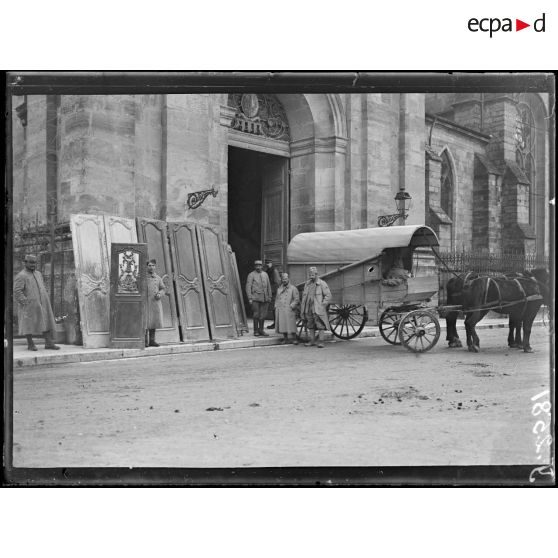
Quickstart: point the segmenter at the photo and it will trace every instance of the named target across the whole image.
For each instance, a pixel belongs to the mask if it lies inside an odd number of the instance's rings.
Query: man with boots
[[[43,335],[45,340],[45,349],[57,350],[61,348],[53,343],[53,335],[55,328],[55,320],[50,301],[40,272],[36,271],[37,260],[35,256],[27,254],[24,259],[24,269],[15,277],[13,289],[15,299],[18,305],[18,327],[20,335],[25,335],[28,343],[28,350],[33,351],[38,350],[33,341],[33,335]]]
[[[315,335],[316,329],[318,332],[318,348],[323,348],[324,332],[328,323],[327,306],[331,299],[331,293],[327,283],[318,277],[317,267],[309,267],[309,279],[305,284],[302,297],[301,308],[301,317],[305,321],[310,337],[309,342],[304,346],[312,346],[316,345]]]
[[[156,265],[156,259],[150,259],[147,264],[148,271],[147,276],[147,329],[148,335],[147,346],[152,347],[159,347],[159,345],[155,340],[155,335],[156,329],[162,328],[163,324],[163,312],[161,298],[166,293],[166,289],[161,277],[155,273]]]
[[[272,297],[271,286],[269,278],[267,274],[263,269],[263,265],[261,260],[255,260],[254,265],[256,269],[248,274],[246,285],[246,292],[249,303],[252,308],[254,324],[254,336],[270,336],[263,330],[269,303]]]

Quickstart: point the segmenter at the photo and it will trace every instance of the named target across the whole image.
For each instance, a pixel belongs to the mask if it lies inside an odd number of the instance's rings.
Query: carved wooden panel
[[[178,326],[178,320],[174,288],[172,277],[172,269],[170,249],[167,234],[167,224],[163,221],[154,220],[143,218],[137,218],[137,229],[139,241],[147,244],[147,259],[156,259],[156,273],[161,276],[163,283],[165,284],[167,296],[163,296],[161,300],[163,311],[163,328],[157,329],[156,338],[159,343],[168,343],[180,341]]]
[[[111,269],[110,282],[111,286],[110,303],[110,346],[114,348],[145,348],[146,284],[146,258],[147,248],[146,244],[130,243],[111,243]]]
[[[71,216],[71,226],[80,312],[80,320],[84,347],[89,348],[108,347],[109,343],[109,267],[106,249],[105,228],[103,216],[95,215],[79,214]]]
[[[242,335],[243,332],[248,332],[249,330],[247,323],[246,309],[244,303],[242,286],[240,280],[235,253],[231,249],[230,245],[226,245],[229,258],[229,273],[230,283],[233,294],[232,300],[233,304],[233,309],[237,334]],[[222,244],[225,245],[224,239]]]
[[[105,227],[105,231],[107,247],[107,253],[110,258],[111,255],[111,243],[137,243],[138,240],[135,220],[116,216],[112,216],[104,215]]]
[[[205,292],[210,329],[213,338],[228,338],[236,336],[236,331],[232,301],[233,295],[229,280],[230,271],[227,253],[221,235],[214,228],[197,225],[198,242],[200,251],[203,283]]]
[[[197,239],[195,225],[186,223],[168,223],[168,227],[172,259],[174,270],[174,281],[176,290],[178,317],[183,340],[200,340],[209,339],[210,335],[206,312]]]

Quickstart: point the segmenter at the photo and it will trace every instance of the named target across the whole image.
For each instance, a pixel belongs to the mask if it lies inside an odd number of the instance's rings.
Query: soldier
[[[301,305],[301,317],[306,323],[310,336],[310,340],[305,346],[315,346],[315,331],[318,330],[318,348],[323,348],[324,331],[329,323],[327,313],[327,306],[331,299],[331,292],[326,282],[318,277],[317,267],[309,267],[309,278],[304,287]]]
[[[37,352],[37,348],[33,341],[33,335],[43,335],[45,340],[45,349],[57,350],[61,348],[54,344],[52,336],[55,329],[55,320],[50,301],[40,272],[36,271],[37,256],[27,254],[24,259],[24,269],[15,277],[13,290],[15,299],[18,305],[18,326],[20,335],[25,335],[28,345],[28,350]]]
[[[268,309],[268,305],[271,300],[272,296],[271,286],[269,278],[267,274],[263,269],[263,265],[261,260],[255,260],[254,265],[256,269],[248,274],[246,285],[246,292],[249,303],[252,308],[254,324],[254,336],[269,336],[264,330],[264,324]]]
[[[277,291],[275,303],[275,317],[276,331],[283,334],[283,338],[279,344],[284,344],[288,343],[289,335],[293,335],[293,344],[298,346],[298,341],[296,335],[296,314],[299,304],[299,293],[297,288],[291,284],[287,273],[281,274],[281,285]]]
[[[154,347],[160,346],[155,340],[156,329],[162,328],[163,324],[163,312],[161,299],[166,293],[166,288],[160,276],[155,273],[156,267],[156,259],[150,259],[147,264],[148,271],[147,276],[147,323],[148,341],[147,346]]]

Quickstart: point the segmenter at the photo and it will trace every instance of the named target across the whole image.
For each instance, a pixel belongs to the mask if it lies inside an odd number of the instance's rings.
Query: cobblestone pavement
[[[443,339],[430,353],[414,354],[402,347],[387,345],[380,337],[328,343],[324,349],[295,346],[276,346],[69,364],[56,367],[36,366],[14,370],[14,465],[18,467],[99,467],[103,466],[216,467],[442,465],[542,464],[549,459],[545,443],[536,451],[537,436],[532,433],[536,420],[548,415],[533,416],[533,397],[549,387],[548,329],[535,328],[532,338],[534,354],[506,348],[506,330],[498,329],[481,331],[481,353],[475,354],[463,349],[448,349]]]

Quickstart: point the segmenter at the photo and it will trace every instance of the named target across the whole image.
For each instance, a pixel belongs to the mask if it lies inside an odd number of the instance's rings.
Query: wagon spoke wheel
[[[328,315],[331,332],[338,338],[346,340],[352,339],[360,334],[368,318],[366,307],[363,305],[350,304],[346,305],[331,304],[328,308]]]
[[[399,325],[404,312],[396,311],[392,309],[386,309],[381,315],[379,323],[379,328],[381,335],[386,342],[395,345],[401,345],[398,336]]]
[[[435,346],[439,339],[440,335],[440,325],[437,318],[432,313],[422,310],[415,310],[405,315],[400,321],[398,332],[400,342],[410,351],[419,353],[428,351]]]
[[[297,339],[302,342],[306,342],[308,341],[308,337],[307,328],[302,318],[298,318],[296,324]]]

